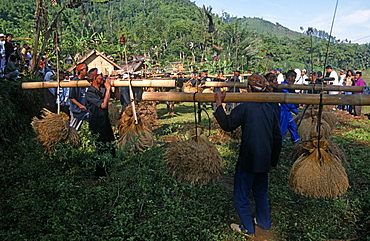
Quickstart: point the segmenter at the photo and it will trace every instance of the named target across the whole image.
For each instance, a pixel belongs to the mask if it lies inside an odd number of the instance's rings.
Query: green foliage
[[[40,113],[41,107],[43,103],[42,96],[42,92],[39,90],[21,90],[21,82],[14,82],[6,80],[2,80],[5,81],[1,83],[0,100],[1,105],[0,126],[1,131],[0,136],[0,149],[7,149],[8,147],[21,140],[28,135],[32,135],[33,133],[30,123],[33,116],[38,116]]]
[[[116,0],[107,1],[103,0],[84,1],[84,4],[68,8],[62,12],[58,27],[58,32],[60,41],[61,59],[68,55],[74,56],[78,53],[81,57],[87,50],[96,49],[115,58],[116,63],[124,61],[124,48],[117,43],[123,33],[127,41],[125,45],[127,56],[144,55],[151,56],[154,61],[163,68],[170,62],[179,61],[186,63],[192,62],[187,66],[189,70],[198,70],[206,67],[212,74],[223,69],[226,73],[234,69],[265,72],[270,68],[280,67],[284,69],[304,68],[317,70],[323,70],[325,61],[335,68],[342,68],[365,69],[369,68],[370,44],[359,45],[333,39],[329,47],[328,59],[326,55],[328,34],[317,30],[313,33],[312,50],[310,36],[292,31],[277,23],[273,23],[259,18],[230,18],[226,13],[222,16],[213,16],[211,8],[199,8],[193,3],[187,0],[162,0],[144,1],[128,0],[124,1]],[[34,32],[29,30],[34,28],[34,15],[36,4],[32,1],[20,0],[9,5],[7,1],[0,2],[0,15],[3,20],[0,24],[0,32],[13,33],[15,40],[24,43],[29,43],[33,46]],[[49,24],[67,1],[63,0],[54,5],[48,1],[44,2]],[[51,37],[45,52],[55,63],[55,45]],[[214,32],[208,33],[209,21],[207,14],[211,14],[215,28]],[[270,52],[275,55],[271,58],[265,55]],[[74,2],[81,4],[81,0]]]

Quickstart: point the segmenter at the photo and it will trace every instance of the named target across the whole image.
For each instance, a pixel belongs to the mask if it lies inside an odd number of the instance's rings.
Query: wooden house
[[[97,68],[104,74],[102,75],[110,75],[114,74],[117,70],[122,70],[122,67],[121,67],[115,63],[102,53],[94,49],[90,51],[84,56],[80,59],[72,66],[65,71],[72,72],[74,72],[78,64],[83,62],[87,64],[88,68],[88,69]]]

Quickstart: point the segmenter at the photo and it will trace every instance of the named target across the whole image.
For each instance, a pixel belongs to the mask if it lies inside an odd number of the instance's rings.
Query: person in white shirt
[[[302,69],[302,71],[299,71],[299,68],[298,70],[300,73],[298,78],[296,78],[296,80],[294,84],[308,85],[309,84],[307,74],[306,76],[307,71],[306,69]],[[296,93],[305,93],[305,91],[303,90],[295,90]],[[298,72],[296,71],[295,71],[296,73]]]
[[[335,72],[329,64],[327,67],[326,65],[326,76],[332,78],[329,82],[330,85],[334,85],[337,86],[341,85],[339,81],[338,74],[337,75],[336,70]],[[329,91],[329,94],[334,95],[339,94],[339,91]],[[337,108],[338,107],[334,105],[333,107],[333,111],[335,111]]]
[[[284,77],[282,73],[283,72],[281,68],[277,68],[276,71],[277,78],[278,84],[280,84],[284,81]]]

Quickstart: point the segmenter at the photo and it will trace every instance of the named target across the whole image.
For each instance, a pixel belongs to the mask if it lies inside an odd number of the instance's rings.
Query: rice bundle
[[[120,117],[119,109],[115,104],[111,103],[109,103],[108,110],[109,117],[111,126],[116,126],[117,122]]]
[[[226,131],[221,128],[218,123],[216,119],[214,118],[213,117],[213,122],[218,130],[218,135],[222,136],[220,137],[225,137],[225,136],[229,137],[234,140],[240,140],[242,135],[242,131],[241,127],[239,127],[232,131]]]
[[[202,93],[214,93],[214,87],[209,87],[211,88],[205,88]]]
[[[191,82],[189,81],[188,81],[183,84],[183,88],[184,92],[191,93],[199,92],[200,94],[203,90],[203,88],[193,87]]]
[[[345,154],[339,147],[336,143],[328,139],[325,140],[328,142],[327,152],[334,156],[336,156],[340,161],[343,165],[348,163],[347,162]],[[297,160],[302,154],[307,156],[310,152],[306,149],[304,147],[308,144],[306,143],[311,142],[311,140],[308,140],[301,142],[294,146],[294,149],[292,153],[292,160]],[[311,135],[311,139],[317,139],[318,137],[318,133],[312,133]]]
[[[144,125],[141,121],[139,116],[138,118],[139,124],[135,124],[135,121],[132,107],[128,106],[118,122],[118,126],[120,138],[116,141],[117,145],[123,148],[127,148],[130,152],[143,151],[153,146],[154,144],[154,138],[148,125]]]
[[[303,118],[300,124],[297,129],[298,131],[299,136],[303,141],[306,140],[310,140],[310,137],[312,133],[317,132],[318,118],[315,116],[307,118]],[[330,138],[332,128],[330,126],[326,121],[322,120],[321,119],[320,128],[320,132],[322,137],[326,139]]]
[[[158,125],[158,118],[156,105],[152,103],[153,104],[146,102],[141,101],[136,108],[137,113],[139,118],[140,118],[142,124],[150,129],[153,129],[153,127],[157,127]]]
[[[314,106],[310,106],[305,112],[302,112],[295,116],[295,117],[293,120],[300,124],[301,120],[302,119],[316,117],[318,116],[319,108],[320,107],[316,105],[312,105]],[[323,120],[327,122],[331,128],[331,129],[338,123],[338,119],[336,115],[330,111],[326,111],[327,107],[324,106],[323,109],[321,117],[322,119]]]
[[[325,140],[315,140],[306,142],[304,148],[309,151],[309,154],[302,154],[295,162],[290,173],[289,185],[291,186],[294,191],[302,195],[314,198],[334,198],[343,195],[347,190],[349,186],[348,178],[345,169],[337,157],[325,151],[328,147],[329,143]]]
[[[64,118],[64,115],[53,113],[46,109],[43,108],[41,118],[33,117],[31,124],[34,130],[38,135],[37,139],[40,145],[44,147],[48,152],[52,152],[55,145],[59,143],[71,143],[74,147],[78,147],[80,143],[80,137],[76,130],[69,126],[69,122]]]
[[[171,143],[171,146],[167,150],[165,154],[167,166],[170,174],[181,184],[193,184],[204,185],[212,181],[216,181],[221,177],[223,166],[222,157],[216,148],[208,139],[205,135],[201,134],[198,136],[193,136],[188,140],[181,142],[177,142]]]

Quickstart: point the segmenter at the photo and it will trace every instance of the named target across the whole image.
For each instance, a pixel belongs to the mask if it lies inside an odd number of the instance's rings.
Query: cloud
[[[341,22],[344,23],[346,23],[352,25],[361,25],[370,27],[370,9],[366,9],[364,10],[357,10],[352,13],[341,18]]]

